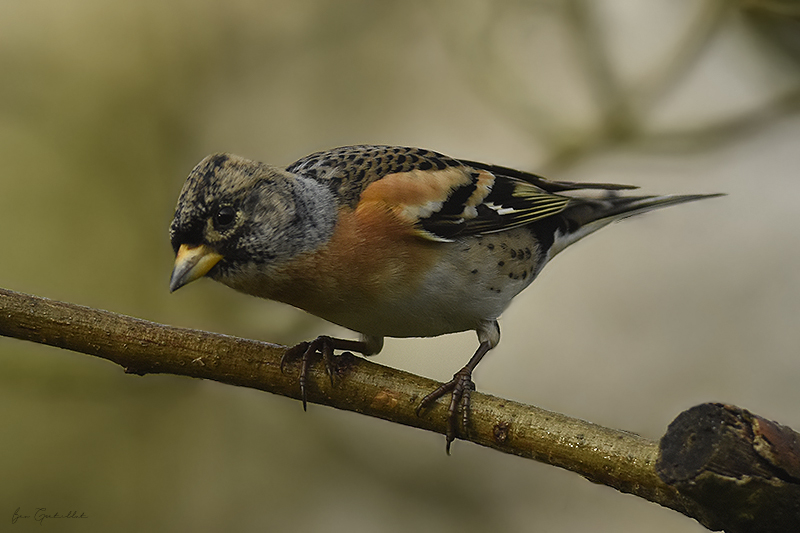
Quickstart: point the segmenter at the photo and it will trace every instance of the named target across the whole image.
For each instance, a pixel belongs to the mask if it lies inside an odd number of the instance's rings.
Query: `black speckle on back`
[[[441,158],[433,158],[432,157],[431,162],[436,166],[437,170],[443,170],[448,167],[447,166]]]
[[[435,152],[423,149],[406,147],[370,145],[359,145],[342,147],[327,151],[312,154],[293,163],[287,167],[287,171],[327,183],[340,200],[352,207],[356,205],[363,190],[371,183],[389,174],[419,170],[443,170],[449,167],[463,166],[459,161]],[[467,199],[473,188],[458,192],[460,198]],[[453,210],[458,199],[453,199]]]

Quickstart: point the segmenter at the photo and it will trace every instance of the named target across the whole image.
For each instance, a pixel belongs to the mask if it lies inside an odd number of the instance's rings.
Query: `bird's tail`
[[[675,195],[630,197],[616,196],[600,199],[575,199],[575,203],[566,207],[559,215],[563,223],[556,228],[553,243],[547,255],[551,258],[571,244],[613,222],[632,216],[656,209],[688,202],[720,196],[725,194],[697,194],[695,195]]]

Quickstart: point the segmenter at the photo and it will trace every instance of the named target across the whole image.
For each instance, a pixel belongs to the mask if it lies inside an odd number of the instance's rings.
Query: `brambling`
[[[352,350],[368,356],[380,352],[384,337],[428,337],[469,330],[477,331],[479,346],[466,365],[449,381],[422,399],[417,414],[443,396],[451,394],[446,442],[447,451],[462,428],[466,432],[473,371],[485,354],[498,344],[500,333],[497,319],[515,296],[534,280],[545,264],[567,246],[614,221],[645,211],[718,195],[621,196],[618,191],[636,188],[625,185],[550,181],[536,175],[499,166],[454,159],[432,151],[417,148],[363,145],[337,148],[307,156],[282,169],[228,154],[209,155],[192,170],[181,192],[169,234],[176,256],[170,284],[171,292],[205,275],[244,293],[284,302],[361,334],[359,342],[323,336],[290,349],[284,359],[302,358],[299,382],[305,409],[305,377],[311,357],[322,355],[332,376],[330,362],[334,350]]]

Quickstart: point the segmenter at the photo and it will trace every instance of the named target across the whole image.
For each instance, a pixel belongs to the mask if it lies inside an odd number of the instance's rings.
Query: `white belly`
[[[429,337],[450,333],[477,329],[481,323],[497,319],[516,295],[531,283],[542,266],[535,240],[526,228],[478,237],[470,237],[451,243],[445,243],[450,249],[417,287],[410,290],[388,291],[402,296],[340,307],[323,318],[363,334],[378,337]]]

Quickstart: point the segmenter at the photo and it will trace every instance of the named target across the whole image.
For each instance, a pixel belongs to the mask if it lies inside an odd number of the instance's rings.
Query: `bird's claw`
[[[443,384],[423,398],[416,410],[417,415],[441,398],[450,392],[451,398],[448,410],[448,416],[446,434],[446,453],[450,455],[450,446],[459,433],[459,418],[464,437],[468,435],[468,426],[470,407],[470,393],[476,389],[471,376],[472,372],[467,366],[455,374],[451,380]]]
[[[302,342],[286,350],[281,360],[280,368],[282,373],[285,373],[286,364],[290,361],[300,359],[301,363],[298,379],[304,411],[307,410],[307,398],[306,385],[309,369],[313,358],[319,355],[324,360],[326,371],[333,386],[335,373],[333,365],[335,343],[333,338],[326,336],[321,336],[310,342]]]

